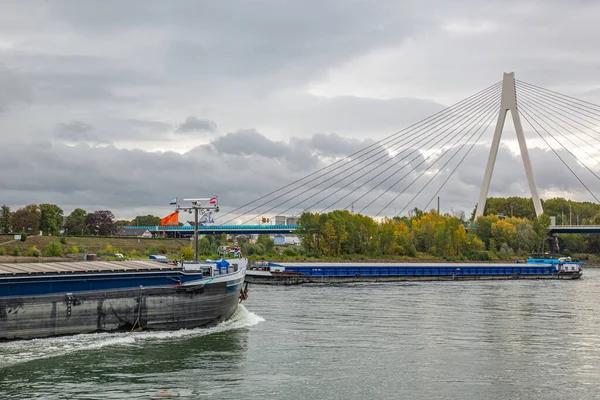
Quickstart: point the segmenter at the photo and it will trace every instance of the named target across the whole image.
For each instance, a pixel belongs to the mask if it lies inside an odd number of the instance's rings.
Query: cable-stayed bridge
[[[218,216],[215,225],[199,227],[200,232],[211,233],[282,233],[295,231],[295,225],[253,225],[260,216],[287,215],[298,216],[306,211],[320,213],[341,209],[375,217],[394,217],[416,207],[427,210],[465,163],[476,145],[488,139],[486,135],[493,133],[487,164],[483,174],[476,216],[483,215],[506,118],[510,111],[536,215],[543,213],[521,118],[526,123],[527,131],[547,147],[556,161],[554,169],[563,168],[594,202],[600,203],[597,193],[600,188],[600,172],[594,168],[600,164],[600,105],[515,79],[514,73],[508,73],[502,80],[436,113],[290,183]],[[550,229],[555,233],[582,232],[600,233],[600,227],[589,226],[554,226]],[[187,231],[193,227],[146,227],[156,231]]]

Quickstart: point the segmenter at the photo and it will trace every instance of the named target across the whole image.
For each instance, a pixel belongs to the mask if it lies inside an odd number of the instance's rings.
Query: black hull
[[[457,275],[453,276],[443,275],[429,275],[363,276],[315,276],[294,274],[276,273],[270,276],[262,275],[253,275],[248,271],[245,281],[253,284],[276,285],[322,284],[356,283],[365,282],[394,282],[417,281],[468,281],[491,280],[544,279],[550,279],[569,280],[578,279],[582,276],[582,272],[571,272],[559,273],[552,275],[521,275],[517,274],[509,275]]]
[[[236,310],[239,302],[241,284],[228,289],[226,281],[207,285],[185,286],[172,286],[93,292],[82,292],[70,294],[60,294],[26,297],[8,297],[0,298],[0,340],[27,339],[95,332],[129,331],[133,329],[152,330],[171,330],[212,326],[230,318]]]

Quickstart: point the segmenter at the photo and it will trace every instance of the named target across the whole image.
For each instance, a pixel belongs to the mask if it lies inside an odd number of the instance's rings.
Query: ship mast
[[[183,199],[183,201],[188,201],[192,204],[189,206],[183,206],[177,205],[176,208],[177,211],[187,211],[190,213],[194,212],[194,262],[197,263],[198,261],[198,233],[199,215],[203,217],[213,209],[215,213],[219,211],[218,202],[218,196],[214,196],[211,198],[197,198]]]

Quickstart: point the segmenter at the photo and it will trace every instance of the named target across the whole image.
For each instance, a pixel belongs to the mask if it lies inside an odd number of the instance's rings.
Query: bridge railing
[[[284,231],[295,230],[297,229],[297,225],[289,225],[220,225],[198,226],[198,231],[244,231],[251,230],[258,231],[263,230],[267,231],[280,230]],[[124,229],[146,229],[149,231],[194,231],[194,226],[125,226]]]

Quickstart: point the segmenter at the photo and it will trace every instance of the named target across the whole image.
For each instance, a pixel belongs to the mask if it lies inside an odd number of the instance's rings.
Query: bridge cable
[[[436,197],[463,162],[471,151],[481,138],[487,131],[491,124],[495,118],[495,114],[494,112],[485,127],[481,132],[477,138],[471,145],[450,173],[431,198],[425,205],[424,210],[426,210],[429,205]],[[412,203],[425,187],[423,187],[406,205],[397,215],[399,216],[408,206],[408,205]],[[427,182],[426,186],[433,180],[442,169],[441,169]],[[466,141],[461,148],[453,157],[457,155],[467,143]]]
[[[360,165],[359,163],[355,165],[351,165],[346,168],[339,173],[330,177],[329,178],[314,185],[307,189],[309,190],[313,189],[340,175],[341,173]],[[253,211],[267,204],[272,201],[282,197],[284,195],[292,192],[302,188],[301,186],[294,189],[289,190],[281,195],[277,197],[255,207],[247,212]],[[383,158],[388,156],[389,152],[392,149],[381,148],[379,151],[362,162],[372,159],[378,153],[384,153],[384,156],[380,157],[377,161]],[[288,201],[284,201],[279,204],[264,212],[268,212],[275,208],[279,207],[281,205],[286,203]],[[341,165],[333,170],[321,175],[321,177],[327,175],[327,174],[345,166]],[[350,164],[358,160],[358,158],[348,163]],[[477,103],[479,99],[475,97],[475,103]],[[457,110],[464,107],[462,104]],[[407,140],[413,140],[411,137]],[[228,222],[232,221],[234,219],[230,219]],[[311,182],[317,180],[315,178]],[[304,190],[303,194],[304,193],[308,190]],[[356,171],[351,174],[357,173]],[[494,90],[498,90],[495,87]],[[418,137],[423,136],[422,134]],[[372,149],[369,153],[373,151]],[[422,130],[423,128],[419,129]],[[471,106],[471,104],[468,105]],[[482,96],[477,96],[480,97]],[[376,150],[378,149],[373,149]]]
[[[377,169],[380,168],[407,150],[411,148],[405,148],[399,153],[388,159],[382,164],[372,168],[358,177],[353,181],[339,188],[335,191],[324,198],[312,204],[304,209],[303,212],[311,208],[349,186],[368,174]],[[347,194],[343,196],[319,212],[321,213],[330,208],[343,199],[354,193],[359,189],[374,180],[377,176],[368,180]],[[412,162],[417,156],[378,184],[363,195],[363,197],[369,193],[392,176],[400,171]],[[388,169],[393,167],[410,156],[410,155],[420,151],[420,149],[414,149],[403,157],[396,160]],[[444,136],[428,149],[429,150],[433,149],[443,139],[449,136],[453,132],[457,130],[454,127],[450,132]],[[282,213],[288,211],[302,203],[298,203]],[[456,134],[447,142],[442,145],[446,146],[448,142],[457,136],[459,134]],[[423,143],[428,145],[435,137]],[[342,180],[338,180],[334,185],[340,182]],[[490,102],[485,102],[484,104],[490,104]],[[466,120],[473,119],[473,116]],[[429,134],[434,132],[425,132]],[[344,208],[349,208],[349,206]]]
[[[520,104],[525,107],[533,114],[537,114],[541,115],[540,119],[543,120],[546,118],[545,125],[550,126],[548,120],[552,121],[555,124],[577,138],[582,141],[589,146],[594,147],[589,142],[581,138],[576,134],[567,130],[561,125],[555,122],[554,121],[551,116],[544,112],[537,109],[537,113],[536,112],[536,108],[532,106],[526,101],[522,101]],[[576,147],[588,156],[600,164],[600,161],[590,154],[585,150],[573,142],[569,137],[564,135],[560,133],[560,131],[554,128],[555,132],[556,132],[562,136],[574,146]]]
[[[519,80],[515,80],[518,84],[522,84],[530,87],[534,89],[539,91],[548,92],[554,95],[566,98],[565,101],[569,101],[576,104],[580,103],[584,103],[582,106],[592,109],[597,108],[600,113],[600,105],[584,100],[555,91],[539,86],[526,82]]]
[[[409,174],[413,172],[417,168],[424,162],[431,157],[440,150],[448,144],[446,143],[438,147],[438,151],[433,152],[431,155],[424,159],[424,160],[405,175],[403,177],[396,181],[382,193],[376,197],[359,211],[360,214],[389,191]],[[487,107],[483,110],[482,116],[486,114],[490,111],[496,106],[495,104],[499,99],[492,99],[492,101],[487,103]],[[377,185],[369,190],[368,194],[370,192],[393,176],[400,171],[397,171],[392,174],[386,178]],[[418,155],[407,163],[409,166],[411,162],[423,156],[419,149],[417,149]],[[481,119],[475,122],[467,132],[477,125]],[[454,147],[464,136],[451,146]],[[433,146],[425,151],[429,151],[435,147]],[[460,132],[464,131],[464,127]],[[460,133],[459,131],[455,137]]]
[[[529,114],[525,109],[521,109],[524,111],[521,114],[524,118],[534,130],[547,145],[561,161],[584,187],[592,196],[596,201],[600,203],[600,201],[591,191],[588,187],[577,175],[571,168],[558,153],[541,134],[535,127],[532,123],[528,118]],[[533,120],[537,123],[532,117],[529,117]]]
[[[328,178],[304,190],[301,194],[306,193],[310,190],[322,185],[327,182],[341,175],[342,172],[344,172],[361,165],[359,164],[347,167],[339,173]],[[248,212],[253,211],[279,198],[283,197],[283,195],[290,193],[299,189],[301,189],[301,187],[289,190],[281,195],[264,203],[259,205],[248,211]],[[389,151],[395,148],[389,149],[383,148],[377,152],[380,153],[385,153],[376,160],[377,161],[387,157],[389,162]],[[287,199],[272,207],[266,210],[262,212],[265,213],[272,211],[291,200]],[[462,117],[462,113],[452,117],[449,121],[442,120],[443,124],[439,127],[447,126],[450,122]],[[409,138],[406,143],[408,143],[424,136],[432,131],[425,131],[419,135],[415,138]],[[473,104],[469,104],[467,111],[471,111],[474,108]],[[344,179],[357,173],[361,170],[356,170],[358,171],[351,172],[349,176],[345,177]],[[367,160],[363,160],[363,162],[371,159],[375,157],[375,155],[371,155]],[[331,188],[329,185],[327,188],[318,192],[320,193]],[[497,92],[499,88],[493,88],[493,93]],[[479,103],[479,99],[476,98],[475,104]],[[487,93],[484,95],[489,97],[490,93]],[[285,212],[289,211],[288,208]],[[251,220],[250,218],[246,223]],[[343,165],[339,167],[343,167]],[[306,199],[302,200],[305,201]]]
[[[422,176],[430,169],[435,165],[435,163],[442,159],[446,153],[447,153],[453,148],[448,148],[426,169],[424,170],[400,192],[379,211],[375,216],[381,215],[384,210],[389,206],[401,195],[410,187]],[[474,127],[478,127],[475,131],[467,141],[471,139],[477,131],[482,121],[484,121],[491,116],[493,116],[498,106],[497,104],[492,104],[488,114],[484,115],[479,119]],[[417,167],[426,161],[428,157],[422,161],[411,171],[397,181],[367,206],[367,207],[379,198],[380,198],[395,186],[408,175],[417,169]],[[463,136],[460,140],[474,128],[472,126]],[[366,207],[359,211],[362,212]]]
[[[577,161],[582,165],[592,174],[600,181],[600,177],[593,171],[573,153],[562,144],[562,142],[555,138],[540,122],[536,121],[539,127],[540,127],[558,143],[562,147]],[[562,134],[555,130],[555,134],[559,135],[570,142],[574,146],[585,153],[588,157],[592,157],[590,155],[578,146],[566,136]],[[530,108],[523,104],[522,108],[532,114],[533,114]]]
[[[390,158],[388,153],[383,156],[388,158],[383,164],[377,165],[361,175],[353,181],[338,189],[324,198],[312,204],[303,210],[305,211],[326,199],[339,192],[339,191],[352,184],[374,170],[380,168],[384,165],[393,160],[399,155],[409,149],[404,149],[399,153]],[[405,160],[409,155],[419,151],[419,149],[415,149],[403,157],[397,159],[395,163],[391,166],[397,165],[401,161]],[[430,147],[430,149],[434,148],[441,140],[447,137],[457,129],[452,127],[450,127],[454,129],[444,136],[435,144]],[[281,213],[284,213],[298,206],[303,202],[309,198],[306,198],[292,206],[286,210]],[[333,183],[332,186],[336,185],[347,178],[347,176]],[[477,111],[485,107],[485,105],[490,103],[486,101],[482,107],[481,105],[477,107]],[[436,138],[434,137],[423,144],[428,144]],[[318,193],[323,193],[324,191],[329,190],[331,186],[321,191]],[[356,189],[350,193],[342,198],[344,198],[353,193],[359,189]],[[453,126],[464,122],[465,118],[463,118],[460,123],[455,123]],[[425,134],[429,134],[437,131],[438,130],[431,132],[425,132]],[[455,134],[450,140],[451,140],[459,134]],[[368,183],[374,179],[374,178],[366,182]],[[402,167],[399,169],[402,170],[406,165]],[[322,212],[328,208],[327,206]],[[413,158],[409,163],[415,159]],[[458,118],[454,118],[455,121]],[[447,123],[445,126],[449,125]],[[412,145],[413,147],[416,143]],[[473,117],[468,118],[472,119]],[[361,187],[365,185],[363,184]]]
[[[542,97],[559,104],[566,109],[579,113],[579,116],[581,116],[595,120],[596,122],[600,121],[600,114],[595,110],[591,110],[581,107],[581,105],[566,101],[566,100],[554,95],[529,87],[527,83],[522,83],[517,86],[523,90],[527,89],[531,92],[535,92],[537,96]],[[584,118],[588,122],[595,123],[592,121],[590,121]]]
[[[435,120],[442,116],[462,107],[476,98],[486,94],[490,91],[495,89],[501,86],[501,82],[498,82],[480,91],[417,122],[378,141],[341,159],[318,170],[294,181],[271,192],[243,205],[236,208],[224,214],[219,215],[221,218],[234,213],[246,207],[298,183],[317,174],[324,172],[319,178],[341,167],[342,165],[332,170],[325,172],[324,171],[337,164],[341,164],[347,161],[354,162],[370,152],[364,153],[367,150],[376,146],[383,146],[400,133],[409,133],[418,127]],[[252,210],[245,212],[248,213],[265,204],[262,204]],[[357,155],[359,155],[355,158],[351,158]],[[226,222],[232,221],[232,219]]]
[[[532,102],[535,104],[539,103],[552,113],[552,114],[545,113],[546,117],[555,122],[557,125],[566,130],[565,126],[556,123],[556,119],[585,135],[591,139],[600,142],[600,139],[594,137],[590,135],[584,130],[565,120],[566,119],[582,126],[585,128],[595,132],[595,128],[590,127],[564,114],[560,108],[549,103],[544,99],[532,95],[525,91],[524,95],[520,97],[521,99]],[[594,147],[594,145],[575,135],[577,137],[585,143],[599,151],[600,149]],[[533,109],[536,106],[532,106]]]
[[[342,181],[362,171],[358,170],[353,172],[349,176],[344,176],[331,184],[327,187],[314,194],[307,196],[292,206],[281,212],[281,214],[285,214],[288,211],[297,207],[309,199],[330,189]],[[386,157],[387,159],[383,164],[377,165],[361,175],[356,179],[359,179],[375,169],[379,168],[395,158],[397,156],[405,151],[405,150],[390,158],[387,150],[384,155],[377,159],[376,162]],[[300,194],[303,194],[341,175],[339,174],[331,177],[309,188]],[[277,208],[288,202],[290,200],[285,200],[265,211],[265,213]],[[397,162],[404,160],[411,154],[419,150],[414,150],[413,152],[397,160]],[[459,115],[452,120],[452,121],[463,116]],[[429,133],[430,132],[424,132],[420,137]],[[337,191],[326,197],[327,198],[336,193]],[[449,123],[445,123],[442,127],[447,126]],[[320,201],[308,207],[309,208],[320,202]],[[450,134],[446,134],[442,139],[448,136]],[[481,106],[477,107],[481,109]],[[429,142],[435,138],[429,140]]]
[[[340,201],[356,192],[367,184],[375,180],[375,176],[374,178],[368,180],[350,192],[336,200],[336,201],[330,204],[322,210],[320,211],[321,213],[328,209],[332,208],[336,204]],[[405,167],[414,160],[412,160],[398,170],[394,172],[386,178],[370,189],[365,193],[361,197],[363,198]],[[420,149],[413,149],[410,153],[401,159],[399,159],[394,163],[390,167],[390,168],[395,166],[401,161],[405,160],[409,155],[420,151]],[[327,198],[345,188],[351,184],[356,182],[352,182],[340,188],[329,196]],[[490,99],[496,96],[501,92],[498,91],[491,94]],[[347,205],[344,209],[350,208],[356,201],[356,200]],[[404,148],[402,152],[394,156],[395,157],[407,150],[410,150],[410,148]],[[313,204],[306,209],[308,209],[321,202],[320,201]],[[431,149],[435,147],[439,141],[429,148]],[[432,141],[430,140],[424,144],[430,143]],[[363,174],[360,178],[367,174]],[[444,146],[448,143],[446,143],[442,146]],[[392,159],[387,160],[391,161]],[[447,135],[443,137],[447,137]]]
[[[591,120],[580,112],[579,110],[574,110],[568,107],[568,105],[552,98],[540,97],[544,95],[539,93],[534,94],[521,87],[521,91],[523,91],[528,98],[535,100],[535,102],[543,103],[549,106],[548,102],[553,103],[552,109],[557,113],[566,118],[567,118],[589,130],[595,134],[600,134],[595,128],[580,122],[584,121],[593,125],[598,125],[600,122],[600,116],[597,121]],[[595,140],[600,140],[596,137],[592,136],[588,133],[585,135]],[[573,117],[576,117],[578,120],[566,116],[565,113]]]

